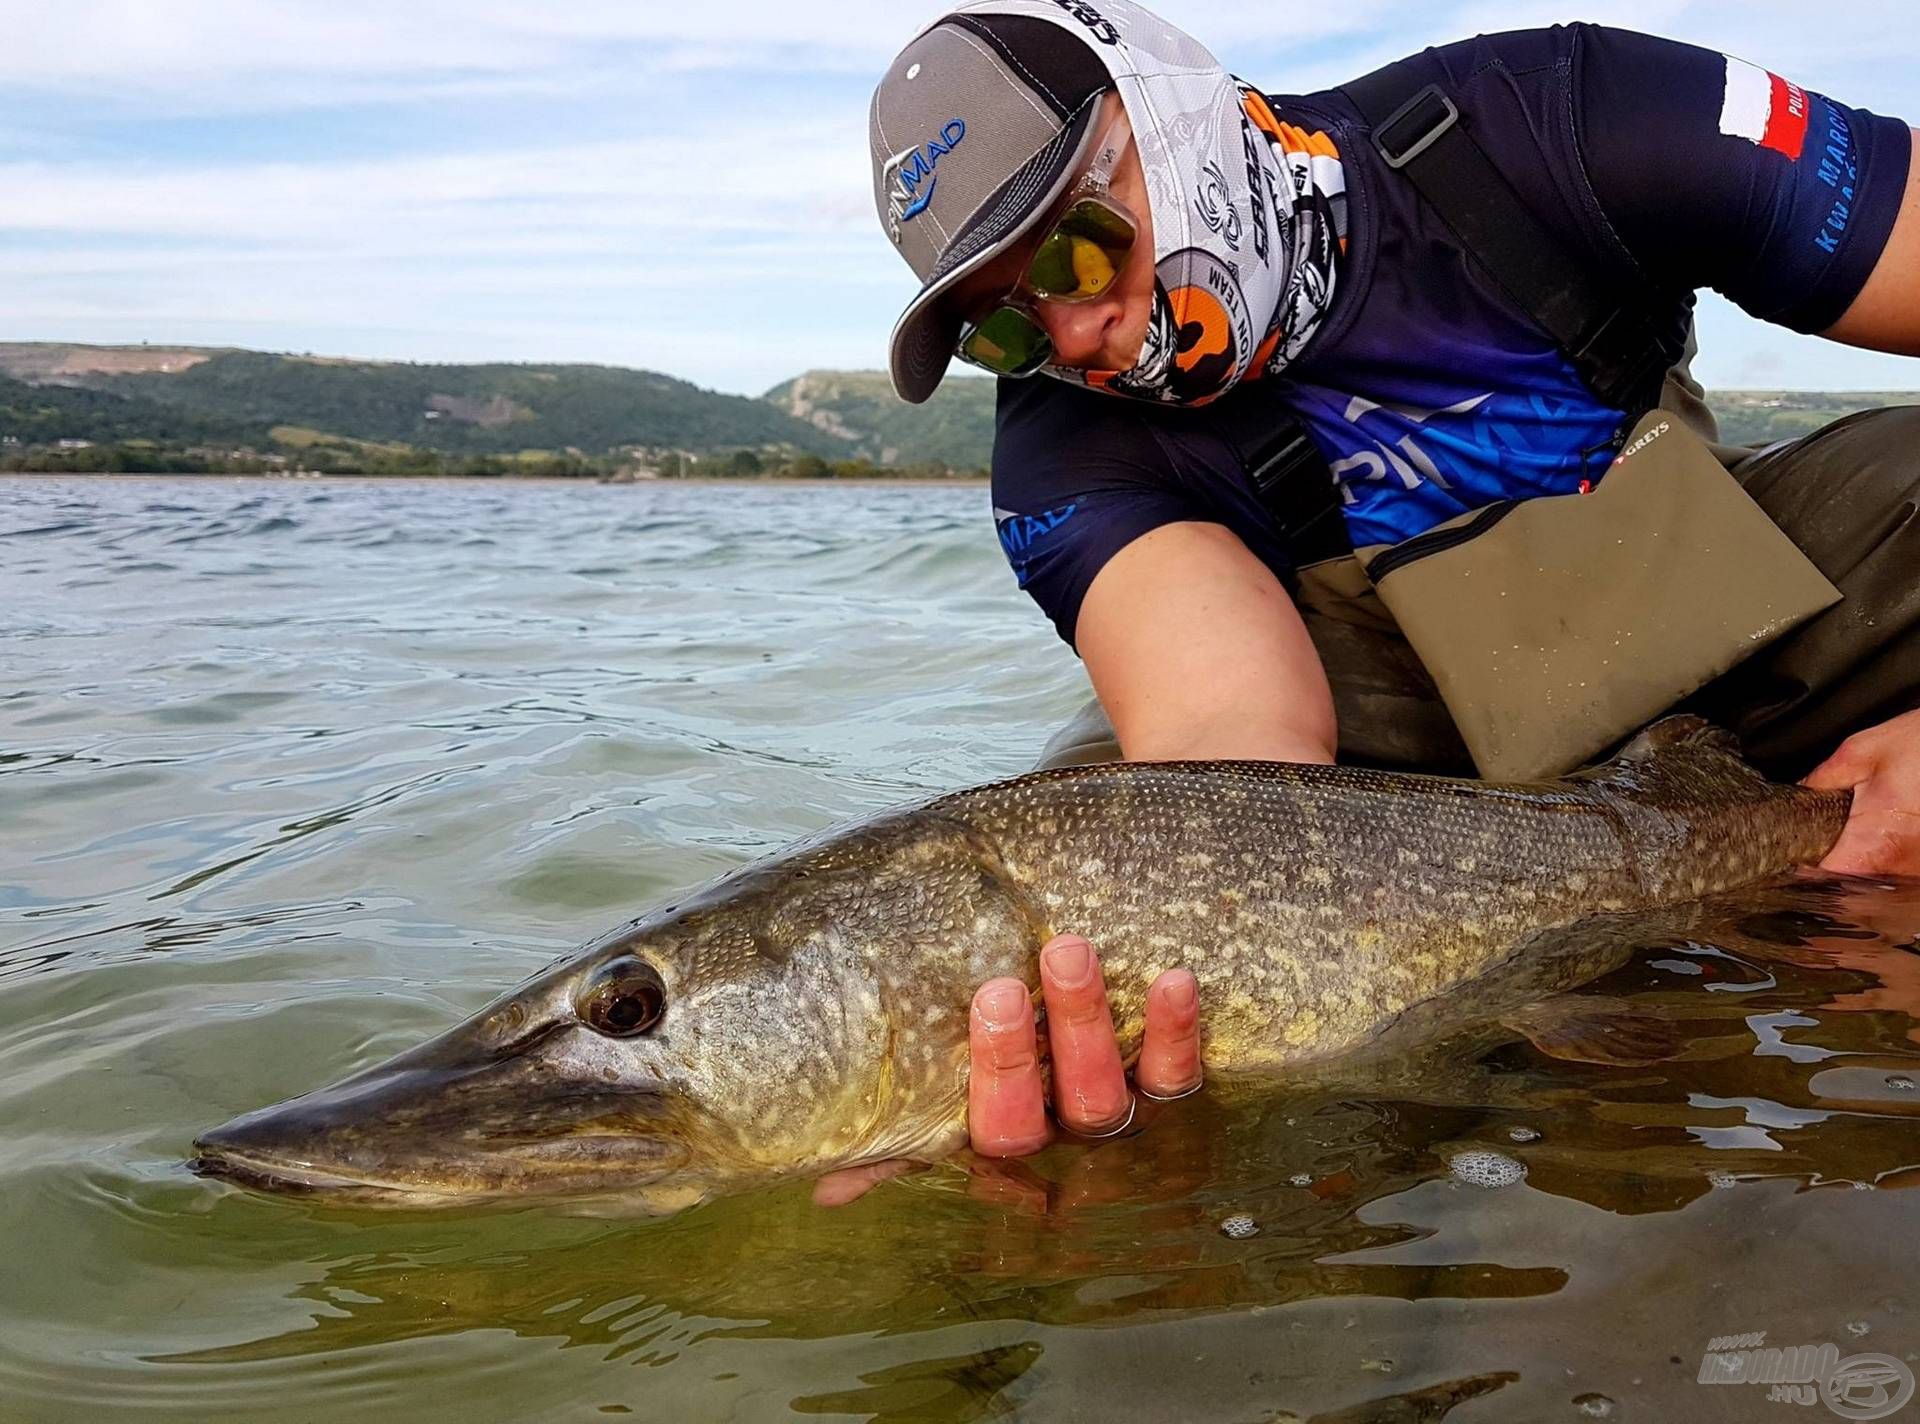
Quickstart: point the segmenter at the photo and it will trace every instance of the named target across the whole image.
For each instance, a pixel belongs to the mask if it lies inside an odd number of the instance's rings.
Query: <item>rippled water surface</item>
[[[444,1027],[543,963],[661,898],[824,824],[921,794],[1020,771],[1083,693],[1079,669],[1010,582],[978,488],[897,488],[0,479],[0,1183],[0,1419],[436,1419],[1667,1420],[1837,1417],[1768,1400],[1769,1385],[1697,1383],[1710,1338],[1766,1331],[1766,1343],[1920,1359],[1913,1276],[1920,1180],[1920,887],[1812,879],[1709,906],[1648,933],[1581,992],[1597,1013],[1669,1037],[1675,1056],[1646,1068],[1563,1061],[1494,1020],[1463,1021],[1423,1054],[1247,1100],[1194,1099],[1127,1142],[1053,1150],[996,1178],[942,1165],[825,1212],[794,1182],[649,1221],[554,1208],[387,1214],[254,1196],[185,1172],[195,1131],[370,1064]]]

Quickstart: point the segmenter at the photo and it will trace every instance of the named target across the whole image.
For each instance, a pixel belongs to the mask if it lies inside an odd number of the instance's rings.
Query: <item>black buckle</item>
[[[1244,458],[1255,495],[1299,567],[1348,553],[1351,549],[1332,474],[1322,453],[1297,418],[1289,418],[1290,434],[1266,443]]]
[[[1398,170],[1417,157],[1453,127],[1459,121],[1459,110],[1437,84],[1430,84],[1415,94],[1374,130],[1373,138],[1376,147],[1389,167]],[[1404,123],[1412,130],[1402,137],[1397,131]]]
[[[1296,423],[1292,434],[1249,471],[1249,477],[1256,493],[1263,503],[1268,503],[1275,492],[1309,459],[1319,457],[1318,448]]]
[[[1684,346],[1684,327],[1672,334],[1658,332],[1643,311],[1630,305],[1609,313],[1571,355],[1577,369],[1600,397],[1623,407],[1647,398],[1648,388],[1657,386],[1667,370],[1677,361]]]

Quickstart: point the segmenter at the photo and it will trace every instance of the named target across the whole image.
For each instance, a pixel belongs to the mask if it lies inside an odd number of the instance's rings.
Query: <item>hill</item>
[[[1755,390],[1710,392],[1709,402],[1716,415],[1722,441],[1732,444],[1762,445],[1802,437],[1848,413],[1869,408],[1920,403],[1920,392],[1804,392]]]
[[[950,376],[923,405],[913,406],[896,398],[885,372],[813,370],[769,390],[762,399],[790,415],[850,442],[855,454],[885,465],[936,463],[959,469],[986,468],[991,456],[996,385],[992,379]]]
[[[853,441],[859,454],[888,464],[934,459],[957,468],[984,467],[991,459],[995,383],[987,379],[949,377],[924,406],[910,406],[894,398],[885,372],[811,371],[768,391],[763,398],[789,413]],[[1852,411],[1889,405],[1920,403],[1920,392],[1719,391],[1708,395],[1725,443],[1759,445],[1798,438]]]
[[[233,348],[126,346],[95,346],[66,343],[0,343],[0,373],[31,384],[42,384],[101,375],[135,372],[178,372]]]
[[[753,399],[710,391],[665,374],[617,367],[571,364],[414,364],[264,353],[232,348],[91,346],[60,343],[0,343],[0,463],[16,468],[231,469],[284,466],[379,473],[503,473],[608,474],[633,467],[678,473],[852,475],[887,470],[922,474],[980,470],[991,460],[995,382],[956,374],[922,406],[899,402],[882,372],[811,370]],[[1920,399],[1905,393],[1716,392],[1710,399],[1729,443],[1763,444],[1804,434],[1851,410]]]
[[[182,444],[244,444],[265,442],[267,431],[265,425],[225,419],[188,409],[91,388],[34,384],[0,375],[0,436],[20,445],[54,445],[62,441],[86,440],[93,443],[143,441]]]
[[[178,369],[87,373],[63,378],[81,385],[253,427],[294,426],[359,441],[406,445],[452,453],[505,454],[531,449],[602,453],[625,447],[672,448],[699,451],[780,446],[821,456],[846,456],[851,443],[754,399],[709,391],[663,374],[622,368],[584,365],[424,365],[351,361],[232,351],[207,356]]]

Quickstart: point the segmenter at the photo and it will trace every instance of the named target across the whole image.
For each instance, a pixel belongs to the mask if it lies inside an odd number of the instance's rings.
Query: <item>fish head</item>
[[[928,847],[923,836],[850,849],[835,843],[734,875],[692,899],[638,920],[550,967],[440,1037],[328,1087],[234,1119],[197,1140],[194,1170],[257,1188],[327,1195],[375,1204],[432,1205],[491,1197],[618,1194],[645,1209],[671,1210],[764,1178],[899,1156],[940,1157],[964,1141],[967,1002],[976,983],[1030,955],[1031,932],[995,878],[973,865],[963,846]],[[956,954],[926,952],[943,932],[964,938]]]

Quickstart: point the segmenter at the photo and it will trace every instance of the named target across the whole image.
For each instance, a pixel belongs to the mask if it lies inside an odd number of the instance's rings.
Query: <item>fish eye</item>
[[[594,1030],[607,1036],[622,1038],[644,1034],[656,1025],[664,1012],[666,992],[659,975],[651,966],[637,961],[627,960],[611,965],[585,997],[579,1008],[580,1017]]]

